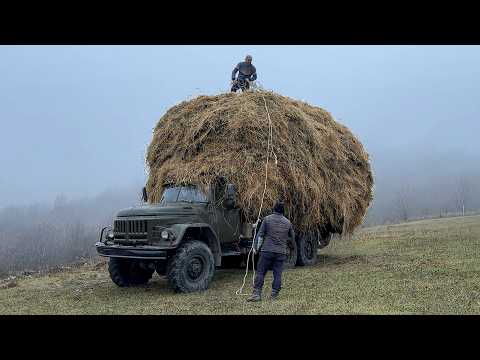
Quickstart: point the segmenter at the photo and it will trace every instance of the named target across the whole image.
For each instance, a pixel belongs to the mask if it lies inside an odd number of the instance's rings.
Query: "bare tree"
[[[400,220],[404,221],[408,220],[411,214],[412,208],[413,194],[413,190],[411,186],[407,184],[408,185],[402,185],[400,189],[396,192],[395,203],[396,210]]]
[[[126,188],[103,193],[93,198],[87,198],[68,201],[64,194],[59,194],[52,205],[38,205],[12,206],[0,209],[0,277],[12,272],[46,269],[50,267],[77,261],[83,261],[97,256],[94,244],[98,239],[100,228],[106,224],[110,223],[116,211],[124,207],[131,206],[136,200],[136,189]]]
[[[54,209],[62,209],[66,206],[68,202],[67,198],[65,194],[62,193],[57,195],[54,201]]]
[[[473,188],[472,183],[468,177],[464,176],[460,176],[457,180],[455,184],[454,195],[454,201],[457,209],[462,212],[463,217],[465,215],[465,211],[469,201],[469,199],[472,193]]]

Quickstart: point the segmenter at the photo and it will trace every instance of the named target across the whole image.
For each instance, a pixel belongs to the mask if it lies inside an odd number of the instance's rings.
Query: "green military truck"
[[[109,257],[109,271],[112,281],[120,287],[133,286],[147,283],[155,271],[160,275],[167,277],[169,285],[177,292],[189,292],[205,290],[213,278],[216,267],[227,266],[242,266],[251,247],[256,224],[246,222],[236,203],[236,191],[233,185],[220,182],[203,193],[196,185],[174,186],[165,186],[161,202],[123,209],[117,213],[113,221],[113,225],[101,229],[100,240],[95,244],[99,256]],[[312,265],[316,262],[318,249],[328,245],[332,233],[323,229],[323,231],[313,231],[305,234],[297,233],[294,241],[289,242],[286,267]],[[148,195],[143,187],[143,201],[148,202]]]

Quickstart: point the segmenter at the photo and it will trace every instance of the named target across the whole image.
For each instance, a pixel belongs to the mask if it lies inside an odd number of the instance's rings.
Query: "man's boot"
[[[279,291],[277,290],[273,290],[272,288],[272,292],[270,298],[271,300],[275,300],[277,299],[279,295]]]
[[[256,302],[261,301],[261,290],[255,289],[254,289],[252,294],[247,300],[247,301],[252,302]]]

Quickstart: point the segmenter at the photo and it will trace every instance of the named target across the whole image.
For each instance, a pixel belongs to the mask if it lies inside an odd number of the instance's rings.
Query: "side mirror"
[[[228,209],[232,209],[236,207],[236,190],[234,185],[232,184],[227,184],[226,189],[226,200],[225,204]]]
[[[148,200],[148,193],[147,195],[146,187],[143,187],[142,190],[142,198],[144,202],[147,202]]]

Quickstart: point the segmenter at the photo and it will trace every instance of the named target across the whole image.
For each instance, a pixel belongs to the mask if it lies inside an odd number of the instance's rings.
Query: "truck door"
[[[225,183],[223,182],[214,187],[214,208],[212,212],[214,226],[220,241],[222,244],[238,242],[241,229],[240,228],[240,209],[227,209],[224,204],[225,198]]]

